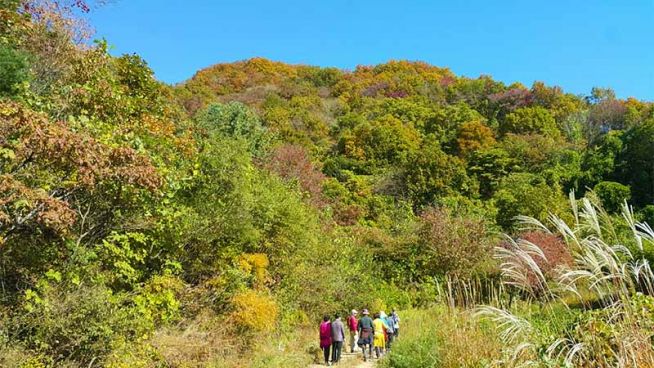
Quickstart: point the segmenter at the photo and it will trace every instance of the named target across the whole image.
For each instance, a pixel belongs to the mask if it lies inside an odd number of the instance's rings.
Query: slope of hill
[[[647,240],[627,241],[635,232],[628,221],[654,220],[654,105],[633,99],[620,100],[608,89],[594,89],[589,96],[575,96],[543,84],[507,86],[486,76],[474,79],[459,77],[446,69],[419,62],[395,61],[348,71],[280,63],[260,58],[209,67],[179,86],[166,86],[155,80],[146,62],[136,55],[111,56],[104,41],[90,47],[74,15],[88,9],[83,1],[0,1],[0,65],[7,66],[0,70],[0,366],[37,367],[172,367],[307,366],[316,350],[315,325],[322,315],[362,308],[377,310],[429,306],[447,299],[463,306],[486,301],[490,292],[467,293],[466,284],[486,290],[500,279],[502,270],[492,256],[500,231],[539,243],[552,261],[537,264],[549,272],[570,262],[574,254],[545,229],[525,233],[513,221],[518,214],[545,220],[551,212],[566,220],[579,222],[577,207],[568,208],[567,194],[573,190],[604,222],[617,221],[603,234],[622,241],[643,261],[654,257]],[[462,319],[469,332],[498,339],[457,314],[452,317],[453,337]],[[621,218],[620,207],[625,199],[635,204],[636,219]],[[502,293],[507,300],[528,299],[525,293]],[[497,344],[488,344],[488,356],[498,355]]]

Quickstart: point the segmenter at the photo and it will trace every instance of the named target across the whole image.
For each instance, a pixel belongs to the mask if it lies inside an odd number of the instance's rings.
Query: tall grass
[[[654,275],[648,261],[642,256],[645,245],[651,246],[654,241],[654,232],[649,225],[635,221],[632,208],[624,203],[621,220],[610,216],[592,196],[582,199],[579,207],[577,200],[571,194],[572,221],[569,223],[551,214],[547,226],[534,218],[522,217],[518,219],[523,227],[556,234],[564,240],[573,258],[573,264],[560,266],[552,279],[547,279],[537,260],[545,257],[538,245],[518,239],[509,238],[508,245],[496,249],[496,257],[500,262],[504,281],[507,286],[518,290],[533,306],[537,306],[541,314],[550,314],[551,320],[538,321],[520,316],[516,310],[486,306],[478,309],[477,315],[493,321],[500,330],[500,336],[506,346],[499,364],[507,366],[623,367],[654,367],[654,351],[651,344],[654,310],[654,299],[649,296],[654,294]],[[574,320],[571,324],[568,319],[571,315]]]
[[[436,300],[447,305],[450,309],[461,308],[465,309],[474,307],[481,304],[502,305],[508,302],[507,291],[504,283],[499,279],[491,277],[477,277],[461,279],[456,277],[446,276],[444,280],[436,283]]]
[[[441,367],[445,368],[474,367],[486,367],[500,357],[501,343],[494,329],[489,324],[476,322],[469,311],[458,309],[450,309],[443,305],[425,310],[411,310],[403,312],[400,337],[394,344],[391,352],[382,363],[382,367],[391,368],[424,368]]]

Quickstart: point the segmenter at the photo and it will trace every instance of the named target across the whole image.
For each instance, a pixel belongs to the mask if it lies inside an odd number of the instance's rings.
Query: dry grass
[[[168,367],[191,368],[208,367],[223,368],[260,367],[305,367],[312,362],[310,346],[317,345],[315,330],[307,327],[298,328],[295,332],[283,334],[254,331],[250,333],[244,332],[232,321],[221,318],[213,317],[209,314],[205,314],[184,326],[180,326],[159,330],[148,342],[155,349],[155,354]]]

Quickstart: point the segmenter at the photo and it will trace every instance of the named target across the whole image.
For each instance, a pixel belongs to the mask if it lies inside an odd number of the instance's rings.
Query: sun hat
[[[354,309],[352,309],[351,314],[358,314],[358,311]]]
[[[366,309],[363,309],[362,314],[364,315],[368,315],[369,313],[370,312]]]

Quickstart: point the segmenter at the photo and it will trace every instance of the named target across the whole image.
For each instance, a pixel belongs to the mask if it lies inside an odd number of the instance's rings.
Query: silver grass
[[[500,338],[507,343],[513,343],[521,340],[532,331],[532,327],[528,320],[518,317],[511,313],[503,309],[490,306],[482,306],[477,308],[477,310],[474,314],[475,317],[488,318],[496,324],[500,332]]]
[[[574,190],[571,190],[569,194],[569,199],[570,205],[573,215],[575,219],[575,228],[579,228],[579,211],[577,202]]]
[[[608,338],[619,343],[610,355],[616,357],[612,364],[618,367],[631,367],[652,359],[653,352],[643,351],[643,341],[651,349],[648,341],[649,332],[640,330],[638,318],[629,301],[637,291],[654,295],[654,272],[648,261],[641,256],[646,242],[654,245],[654,231],[649,224],[636,222],[633,209],[625,202],[622,206],[622,217],[630,230],[638,253],[633,253],[625,244],[616,244],[617,234],[613,218],[602,208],[596,195],[592,193],[578,202],[570,192],[570,204],[574,218],[572,226],[552,213],[548,217],[549,227],[534,218],[523,216],[515,217],[523,228],[533,229],[552,234],[551,228],[561,236],[571,253],[574,263],[559,267],[556,278],[548,284],[536,260],[545,256],[538,245],[524,240],[507,238],[507,246],[495,250],[495,258],[500,261],[504,285],[514,286],[534,296],[536,289],[546,291],[547,297],[556,298],[565,303],[564,295],[574,295],[588,308],[586,301],[590,292],[608,313],[603,317],[605,322],[615,327]],[[508,344],[512,345],[509,366],[527,366],[536,364],[525,356],[524,352],[536,348],[532,339],[538,331],[533,329],[528,320],[516,316],[509,311],[493,307],[481,307],[476,315],[486,317],[495,322],[500,331],[500,338]],[[590,336],[590,342],[576,342],[567,337],[558,337],[546,350],[547,357],[566,366],[587,366],[590,359],[603,359],[592,349],[595,339],[608,337]],[[604,366],[610,362],[596,361],[598,365]]]
[[[517,223],[521,229],[526,230],[537,230],[545,232],[551,234],[550,229],[537,219],[533,217],[529,216],[520,215],[513,218]]]

